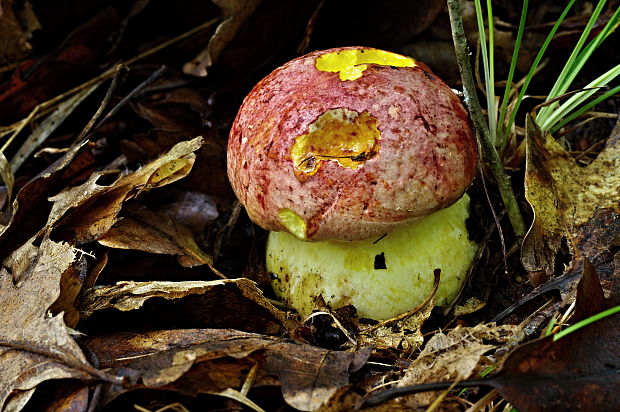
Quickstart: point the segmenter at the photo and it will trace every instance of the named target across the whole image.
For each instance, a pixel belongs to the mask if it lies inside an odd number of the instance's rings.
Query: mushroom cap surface
[[[477,162],[476,142],[467,114],[457,96],[422,63],[398,54],[366,47],[347,47],[314,52],[293,60],[276,69],[256,85],[243,102],[230,131],[228,146],[228,175],[234,191],[254,222],[271,231],[287,231],[304,240],[359,240],[381,235],[392,230],[401,223],[418,219],[450,205],[460,198],[473,179]]]

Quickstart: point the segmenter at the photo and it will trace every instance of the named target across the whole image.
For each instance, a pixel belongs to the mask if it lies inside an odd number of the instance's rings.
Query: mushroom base
[[[267,244],[267,270],[275,275],[272,284],[276,294],[288,304],[307,317],[317,305],[319,296],[334,309],[350,304],[356,307],[359,316],[379,320],[388,319],[411,309],[423,302],[432,289],[435,269],[441,269],[441,279],[436,296],[436,304],[442,306],[449,303],[456,297],[464,282],[477,250],[477,244],[469,240],[465,222],[469,214],[469,197],[465,195],[453,205],[420,220],[406,224],[381,238],[350,242],[335,241],[305,242],[285,232],[271,232]]]

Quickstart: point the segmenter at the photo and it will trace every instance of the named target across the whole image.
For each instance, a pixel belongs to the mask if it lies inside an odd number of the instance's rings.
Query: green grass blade
[[[485,82],[485,90],[487,105],[489,124],[490,126],[492,119],[491,112],[494,107],[494,84],[491,83],[491,72],[489,58],[489,52],[487,46],[486,30],[485,29],[484,16],[481,5],[481,0],[474,0],[478,28],[480,45],[483,63],[483,67]],[[491,139],[494,144],[496,144],[496,139],[495,130],[490,128]],[[492,20],[489,24],[489,35],[492,39]],[[489,1],[487,0],[487,6]]]
[[[576,60],[582,61],[589,58],[590,56],[610,34],[617,28],[620,23],[620,7],[616,9],[616,10],[600,33],[588,44],[580,54]]]
[[[578,73],[585,63],[587,59],[578,59],[583,47],[589,36],[591,31],[607,0],[599,0],[599,1],[583,31],[577,43],[573,49],[568,59],[561,72],[558,76],[554,85],[548,95],[546,100],[550,100],[560,95],[564,94]],[[554,109],[559,104],[553,103],[548,106],[542,108],[536,116],[537,123],[540,124],[544,123]],[[595,49],[591,48],[590,53]]]
[[[541,131],[548,131],[555,127],[562,119],[586,101],[591,96],[599,90],[595,89],[593,90],[585,90],[572,96],[565,102],[558,106],[545,121],[539,124]],[[588,84],[584,88],[586,89],[606,86],[610,82],[620,75],[620,63]]]
[[[494,64],[494,27],[492,7],[491,0],[487,0],[487,11],[488,35],[489,65],[489,70],[486,77],[487,103],[487,107],[489,123],[489,129],[492,140],[497,147],[499,143],[496,135],[497,128],[497,112],[495,98],[495,87]]]
[[[579,117],[596,105],[614,95],[620,92],[620,84],[599,96],[578,109],[566,117],[551,129],[551,133],[554,133],[565,125]]]
[[[510,116],[506,129],[506,134],[510,133],[513,124],[524,96],[535,71],[544,55],[548,46],[568,12],[572,7],[576,0],[570,0],[556,21],[556,22],[547,36],[544,42],[536,56],[522,86],[514,108]]]
[[[582,320],[571,326],[561,331],[554,335],[553,340],[555,342],[569,334],[575,331],[609,316],[613,315],[620,312],[620,305],[618,305]]]
[[[519,25],[516,39],[506,84],[499,114],[498,129],[498,136],[506,136],[504,129],[504,125],[510,92],[512,88],[512,83],[518,58],[525,25],[529,1],[530,0],[524,0],[523,3]],[[504,137],[502,144],[506,144],[506,140]]]

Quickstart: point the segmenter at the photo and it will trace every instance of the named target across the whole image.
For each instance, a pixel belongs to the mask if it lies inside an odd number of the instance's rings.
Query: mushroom
[[[477,162],[476,142],[465,110],[452,90],[422,63],[398,54],[367,47],[347,47],[314,52],[295,59],[278,68],[257,84],[245,99],[231,128],[228,146],[228,175],[234,190],[253,222],[272,232],[267,244],[267,269],[275,274],[274,290],[304,315],[310,312],[318,295],[334,307],[353,303],[361,316],[384,319],[416,306],[431,290],[434,269],[441,269],[442,281],[436,301],[444,304],[457,293],[475,252],[475,244],[468,240],[464,223],[470,203],[466,197],[457,202],[473,179]],[[362,302],[365,297],[374,300],[375,304]],[[463,262],[452,265],[457,257]]]

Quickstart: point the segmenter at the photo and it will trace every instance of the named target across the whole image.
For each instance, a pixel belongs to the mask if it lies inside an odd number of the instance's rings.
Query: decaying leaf
[[[506,360],[500,372],[489,381],[502,395],[520,411],[561,411],[572,410],[576,408],[594,412],[620,410],[620,314],[616,313],[588,325],[554,341],[553,335],[525,344],[513,351]],[[608,300],[604,298],[595,269],[586,261],[577,293],[577,304],[574,319],[580,320],[594,313],[598,313],[619,303],[619,296],[612,295]]]
[[[248,279],[242,278],[231,280],[163,282],[120,282],[113,286],[102,286],[84,292],[81,301],[81,312],[83,317],[91,316],[94,312],[110,308],[114,308],[124,312],[142,309],[152,314],[161,326],[166,326],[170,318],[170,325],[200,325],[227,328],[242,328],[253,332],[280,333],[283,326],[286,330],[291,330],[297,326],[295,320],[273,306],[264,296],[255,283]],[[123,314],[123,318],[130,318],[130,314]]]
[[[30,26],[25,27],[18,17],[15,9],[18,7],[15,0],[2,0],[0,3],[0,66],[16,61],[26,56],[32,48],[28,40],[29,40],[33,31],[40,28],[38,21],[32,11],[32,7],[30,2],[24,2],[27,4],[18,6],[23,7],[28,14]]]
[[[85,149],[87,141],[75,146],[27,183],[18,193],[12,205],[6,226],[0,233],[0,259],[4,259],[9,253],[26,242],[45,226],[51,206],[47,200],[47,197],[59,192],[69,183],[82,175],[85,171],[89,172],[92,165],[92,157]]]
[[[14,175],[11,169],[10,164],[8,160],[2,151],[0,151],[0,178],[1,182],[5,184],[6,190],[6,196],[7,202],[9,205],[12,198],[13,187],[14,185]],[[4,208],[0,205],[0,211]]]
[[[97,239],[107,232],[117,221],[119,213],[124,202],[146,191],[169,184],[186,176],[192,168],[195,158],[194,152],[202,145],[202,138],[198,137],[192,140],[179,143],[173,147],[170,151],[134,172],[122,177],[110,186],[102,186],[97,184],[97,180],[102,176],[98,173],[94,173],[87,182],[79,186],[70,188],[51,198],[54,203],[47,225],[54,230],[55,235],[76,244],[83,244]]]
[[[243,0],[239,1],[223,0],[213,0],[222,10],[224,19],[218,26],[215,33],[211,38],[206,49],[204,50],[190,62],[185,64],[183,68],[184,73],[202,77],[207,76],[207,71],[217,59],[227,45],[234,37],[240,28],[251,15],[262,0]]]
[[[181,191],[173,201],[157,208],[157,212],[163,213],[179,223],[190,229],[195,236],[204,236],[206,226],[218,217],[219,213],[213,197],[199,192],[187,191]]]
[[[374,346],[380,349],[397,349],[409,353],[414,351],[420,347],[424,341],[421,329],[422,325],[429,317],[434,306],[434,298],[422,307],[405,316],[385,321],[377,325],[362,331],[358,339],[365,344]]]
[[[72,265],[64,271],[59,281],[60,293],[58,297],[48,309],[53,314],[60,313],[64,313],[64,322],[70,328],[75,328],[80,320],[80,316],[77,304],[78,297],[82,290],[87,273],[88,265],[85,255],[80,251],[76,251],[76,258]]]
[[[80,348],[68,333],[61,314],[54,316],[48,315],[48,309],[60,294],[60,279],[63,273],[70,269],[75,259],[75,250],[65,243],[56,243],[46,238],[38,247],[31,242],[27,243],[6,259],[0,273],[0,305],[5,315],[0,317],[0,410],[10,404],[12,397],[17,395],[16,402],[21,405],[19,394],[33,389],[41,382],[51,379],[71,378],[86,380],[104,379],[110,381],[114,380],[91,366],[84,356]]]
[[[555,258],[563,239],[567,241],[571,253],[575,258],[566,272],[577,270],[576,264],[586,258],[596,262],[598,255],[607,250],[620,229],[620,164],[620,120],[617,124],[604,149],[592,163],[585,167],[580,167],[550,134],[542,135],[531,118],[527,119],[527,159],[525,183],[526,197],[534,211],[535,217],[532,227],[524,240],[522,254],[523,265],[529,272],[544,271],[548,278],[553,277]]]
[[[204,126],[208,124],[208,115],[212,110],[201,94],[196,90],[189,88],[183,88],[181,89],[174,89],[164,94],[160,92],[142,98],[132,106],[138,115],[151,123],[159,133],[166,132],[180,132],[186,135],[195,135],[205,133]],[[166,85],[164,78],[157,84],[161,87]]]
[[[58,106],[54,112],[41,121],[33,131],[20,146],[17,152],[10,161],[12,173],[15,173],[23,163],[64,121],[80,104],[83,100],[96,90],[103,80],[101,80],[81,90],[74,95],[68,98]]]
[[[86,346],[98,357],[101,368],[109,368],[131,378],[134,383],[130,389],[149,387],[183,390],[187,393],[218,393],[229,387],[239,387],[245,377],[241,370],[249,370],[251,365],[259,365],[259,371],[254,386],[274,385],[273,376],[278,376],[284,398],[291,406],[304,411],[315,410],[339,388],[348,384],[349,374],[363,366],[370,353],[369,349],[352,352],[331,351],[312,346],[293,343],[280,338],[248,333],[227,329],[186,329],[149,332],[138,335],[131,333],[109,335],[87,339]],[[108,393],[108,399],[119,395],[118,386]]]
[[[143,206],[133,203],[126,207],[125,216],[115,223],[110,230],[97,240],[106,247],[139,250],[157,254],[167,254],[177,256],[179,261],[182,266],[190,267],[212,263],[212,258],[197,245],[190,230],[169,217],[149,210]]]
[[[420,354],[407,369],[397,386],[402,387],[417,385],[424,383],[447,381],[460,381],[465,380],[473,376],[474,372],[481,372],[490,362],[483,360],[483,354],[497,348],[499,343],[505,346],[514,346],[524,338],[519,326],[509,325],[480,324],[473,327],[458,327],[446,333],[439,332],[431,337]],[[438,394],[437,392],[425,392],[408,397],[401,402],[409,408],[417,408],[426,407],[431,404]]]

